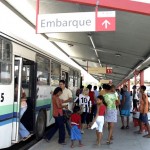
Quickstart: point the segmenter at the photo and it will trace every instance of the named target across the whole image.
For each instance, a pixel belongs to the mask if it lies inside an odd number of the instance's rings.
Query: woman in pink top
[[[54,128],[52,128],[48,134],[47,134],[45,138],[48,143],[50,139],[51,139],[58,129],[59,129],[59,138],[58,143],[63,145],[67,144],[65,142],[65,130],[64,123],[63,110],[61,109],[66,108],[67,110],[67,106],[63,106],[62,103],[63,102],[59,97],[62,93],[62,89],[59,87],[58,87],[54,90],[52,98],[53,110],[53,116],[55,119],[55,124]]]

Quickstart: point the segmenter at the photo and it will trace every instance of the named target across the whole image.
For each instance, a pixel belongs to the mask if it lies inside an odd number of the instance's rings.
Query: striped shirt
[[[89,96],[86,96],[82,94],[80,94],[79,97],[79,106],[82,106],[82,112],[90,112],[90,109],[92,105],[91,101]]]

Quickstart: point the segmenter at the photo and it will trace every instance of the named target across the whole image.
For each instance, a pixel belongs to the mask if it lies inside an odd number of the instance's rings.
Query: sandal
[[[95,145],[100,146],[101,146],[101,143],[98,143]]]
[[[144,135],[143,137],[148,138],[150,138],[150,134],[146,134],[148,135]]]
[[[125,129],[125,127],[123,126],[119,129]]]
[[[110,140],[114,140],[114,138],[115,137],[111,136]]]
[[[87,125],[87,129],[91,129],[91,125]]]
[[[107,144],[109,145],[113,143],[110,141],[106,141],[106,145]]]
[[[83,147],[85,145],[81,144],[80,143],[79,147]]]
[[[135,131],[134,133],[138,134],[142,134],[142,132],[140,131]]]
[[[69,146],[72,148],[74,148],[74,145]]]
[[[33,135],[31,134],[27,135],[29,136],[23,138],[22,141],[26,141],[28,139]]]

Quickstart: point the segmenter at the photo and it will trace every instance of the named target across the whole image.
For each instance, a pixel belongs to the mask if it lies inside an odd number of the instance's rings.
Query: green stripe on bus
[[[46,99],[42,100],[37,100],[36,104],[36,108],[37,107],[45,105],[51,104],[51,99]]]
[[[5,106],[0,106],[0,115],[8,114],[13,112],[13,105],[3,105]]]
[[[14,112],[19,112],[18,107],[18,105],[16,104],[14,104]]]

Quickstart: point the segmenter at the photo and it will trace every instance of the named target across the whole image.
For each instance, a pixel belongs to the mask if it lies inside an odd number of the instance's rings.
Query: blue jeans
[[[51,129],[49,133],[47,133],[46,138],[49,140],[53,137],[57,130],[59,129],[59,138],[58,143],[64,143],[65,141],[65,131],[64,120],[63,116],[57,116],[59,117],[54,117],[55,119],[55,124],[53,128]]]
[[[26,137],[30,134],[28,130],[24,127],[24,125],[20,122],[19,133],[22,138]],[[22,117],[24,113],[27,109],[27,105],[26,107],[22,107],[20,111],[20,121]]]
[[[66,125],[66,129],[68,133],[69,136],[71,136],[71,128],[70,121],[68,119],[65,123]]]
[[[67,110],[63,110],[63,114],[65,114],[64,119],[64,123],[66,127],[66,129],[68,133],[69,136],[71,136],[71,128],[70,121],[68,117],[69,117],[69,112],[71,112]],[[68,114],[67,116],[65,115]],[[71,115],[71,114],[70,113],[70,115]]]

